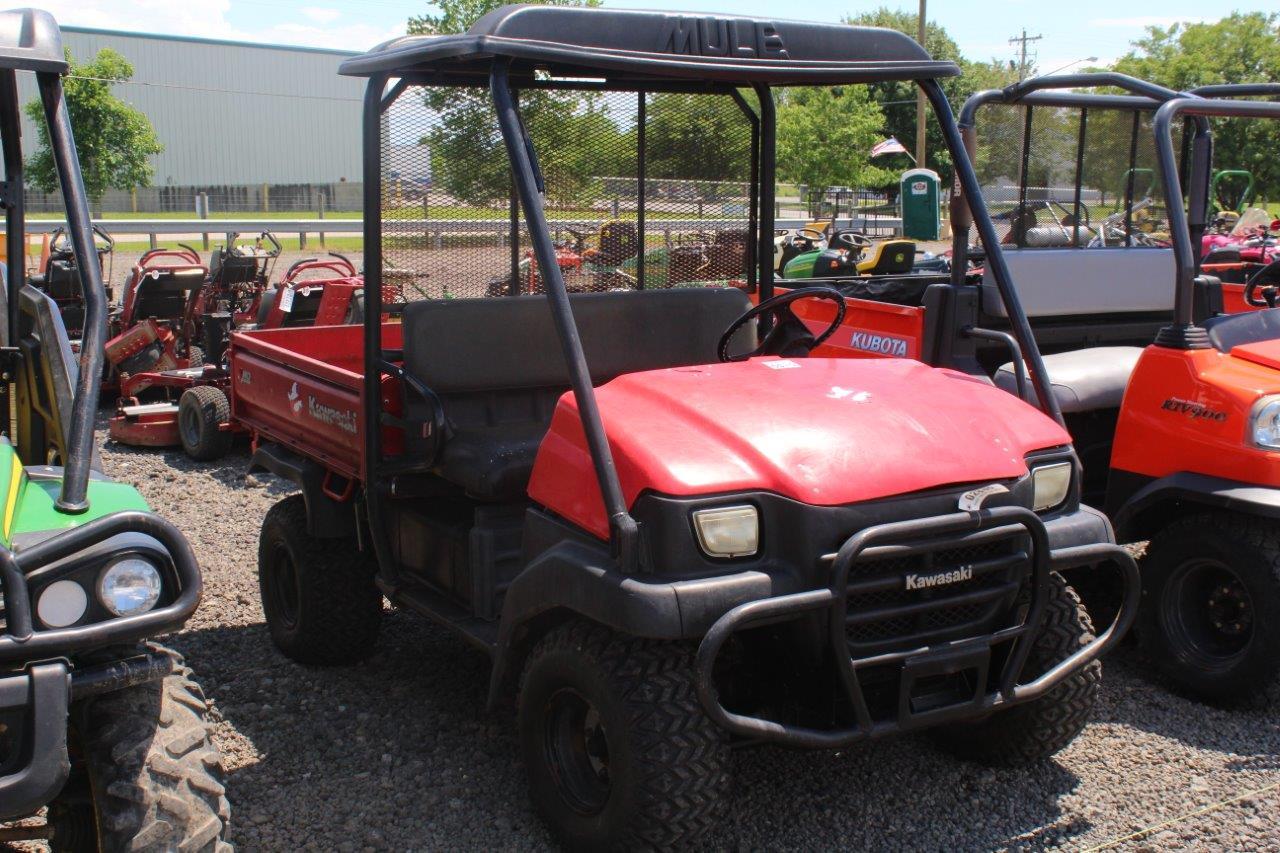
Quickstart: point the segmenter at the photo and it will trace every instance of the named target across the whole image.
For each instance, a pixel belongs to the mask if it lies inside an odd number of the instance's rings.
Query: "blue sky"
[[[402,32],[407,17],[432,7],[424,3],[401,0],[362,0],[353,3],[316,0],[46,0],[37,4],[52,11],[64,24],[359,50]],[[1121,56],[1148,25],[1166,26],[1174,22],[1211,20],[1232,11],[1276,11],[1276,0],[1242,0],[1227,7],[1201,0],[1166,0],[1158,4],[1120,4],[1110,0],[931,0],[928,16],[946,27],[970,59],[1014,59],[1017,47],[1007,41],[1025,27],[1029,35],[1043,35],[1032,47],[1042,73],[1093,55],[1104,63]],[[836,1],[802,7],[763,0],[605,0],[605,6],[720,12],[766,17],[795,17],[832,21],[883,5],[915,11],[917,2]]]

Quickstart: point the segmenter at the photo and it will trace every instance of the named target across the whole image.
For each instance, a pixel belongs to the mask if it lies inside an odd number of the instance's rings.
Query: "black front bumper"
[[[747,738],[810,748],[835,748],[869,738],[978,716],[1037,698],[1113,647],[1129,628],[1137,612],[1140,590],[1137,564],[1125,549],[1087,534],[1096,528],[1095,519],[1081,515],[1078,531],[1055,530],[1052,538],[1043,519],[1027,509],[1014,506],[875,525],[848,538],[831,560],[830,586],[747,602],[722,615],[706,633],[697,651],[695,679],[700,699],[709,716],[729,732]],[[968,548],[1015,536],[1027,540],[1029,601],[1017,619],[990,632],[944,642],[914,644],[857,658],[851,648],[849,626],[866,622],[866,612],[850,612],[850,599],[883,590],[886,578],[849,581],[855,567],[873,562],[906,558],[946,548]],[[853,723],[824,730],[735,713],[723,707],[712,674],[723,646],[737,630],[824,612],[839,683],[853,713]],[[1047,606],[1050,572],[1107,562],[1118,565],[1124,586],[1123,602],[1115,621],[1094,640],[1028,683],[1019,681],[1042,624]],[[873,716],[863,678],[869,669],[898,668],[896,712]],[[917,685],[927,680],[963,673],[972,690],[943,704],[918,709],[914,700]],[[874,611],[880,621],[920,614],[924,604],[892,604]],[[977,604],[1012,591],[994,584],[990,589],[970,592],[947,603]],[[993,648],[1002,647],[998,671],[993,672]]]
[[[88,650],[131,644],[181,627],[197,607],[202,590],[198,565],[188,542],[172,524],[146,512],[126,511],[99,518],[16,553],[0,547],[0,583],[4,597],[4,627],[0,631],[0,700],[0,820],[26,816],[49,802],[60,791],[69,771],[66,737],[69,707],[75,700],[163,677],[171,670],[171,657],[159,652],[146,652],[130,658],[76,667],[69,663]],[[142,533],[158,541],[172,558],[172,577],[166,580],[176,586],[166,603],[147,613],[65,628],[37,630],[33,619],[33,604],[27,579],[29,574],[125,533]]]

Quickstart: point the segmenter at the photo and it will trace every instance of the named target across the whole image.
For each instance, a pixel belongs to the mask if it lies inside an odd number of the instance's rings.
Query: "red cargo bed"
[[[232,417],[259,437],[293,449],[345,477],[360,480],[364,472],[363,376],[363,327],[357,325],[262,330],[233,333],[229,349]],[[399,388],[389,376],[383,380],[384,410],[394,414],[400,411]],[[397,322],[383,325],[382,338],[384,348],[399,349],[402,344],[402,328]],[[387,453],[397,453],[402,445],[402,435],[390,429],[382,440]]]

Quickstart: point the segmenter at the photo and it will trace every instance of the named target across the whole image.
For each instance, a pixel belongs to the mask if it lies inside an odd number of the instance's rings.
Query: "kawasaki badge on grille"
[[[952,584],[973,579],[974,574],[973,567],[968,565],[962,565],[950,570],[927,575],[910,574],[905,577],[905,590],[917,590]]]
[[[972,512],[980,510],[987,498],[997,494],[1007,494],[1009,490],[1001,484],[990,484],[967,491],[960,496],[958,503],[958,507],[961,511]]]

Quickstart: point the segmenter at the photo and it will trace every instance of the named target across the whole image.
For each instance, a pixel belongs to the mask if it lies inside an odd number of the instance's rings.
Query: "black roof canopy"
[[[40,72],[65,73],[68,68],[57,23],[49,13],[36,9],[20,9],[0,12],[0,68]]]
[[[478,20],[466,34],[401,37],[342,63],[340,73],[352,76],[387,74],[394,76],[487,76],[493,57],[510,57],[513,75],[527,76],[537,67],[567,76],[607,76],[612,80],[699,80],[738,85],[835,84],[948,77],[960,74],[955,63],[932,60],[926,51],[908,36],[894,30],[834,24],[771,20],[720,15],[555,6],[509,5],[493,11]]]

